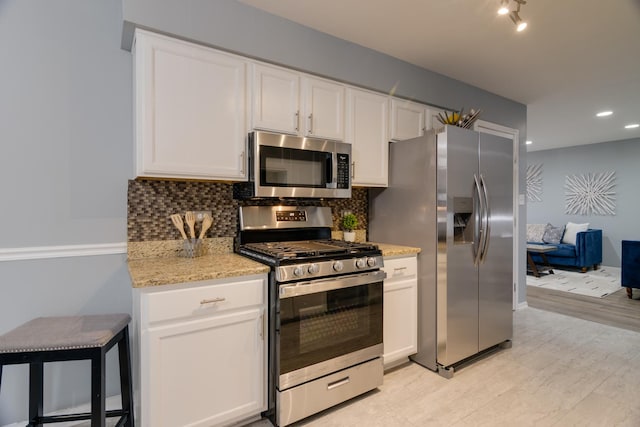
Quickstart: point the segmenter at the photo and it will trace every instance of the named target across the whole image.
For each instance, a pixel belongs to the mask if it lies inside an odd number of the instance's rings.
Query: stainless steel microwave
[[[249,133],[248,144],[248,182],[234,183],[234,197],[240,199],[257,198],[351,198],[351,145],[341,142],[316,138],[302,137],[259,131]]]

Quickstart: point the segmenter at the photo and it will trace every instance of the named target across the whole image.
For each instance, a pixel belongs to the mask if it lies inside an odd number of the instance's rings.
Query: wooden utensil
[[[202,227],[200,232],[199,239],[203,239],[206,233],[211,226],[213,221],[212,217],[208,214],[205,214],[202,223]]]
[[[184,239],[186,240],[187,236],[184,230],[184,223],[181,216],[178,214],[174,214],[170,216],[170,217],[174,225],[179,231]]]
[[[191,239],[195,238],[195,224],[196,220],[195,215],[193,211],[187,211],[185,214],[185,220],[189,228],[190,234]]]

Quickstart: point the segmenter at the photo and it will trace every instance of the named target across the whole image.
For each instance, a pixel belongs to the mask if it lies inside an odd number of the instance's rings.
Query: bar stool
[[[40,426],[44,423],[85,420],[91,420],[91,427],[105,427],[106,417],[121,417],[117,425],[134,427],[133,402],[128,327],[131,317],[127,314],[108,314],[67,317],[42,317],[34,319],[5,334],[0,337],[0,390],[1,392],[2,370],[4,365],[29,363],[29,426]],[[73,360],[91,360],[91,412],[65,415],[47,416],[43,415],[43,379],[44,363]],[[118,347],[122,409],[106,411],[105,404],[105,355],[116,343]]]

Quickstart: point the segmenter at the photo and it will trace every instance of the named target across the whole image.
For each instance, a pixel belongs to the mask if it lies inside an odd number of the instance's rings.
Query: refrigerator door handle
[[[486,183],[482,174],[480,174],[480,181],[483,192],[485,210],[484,211],[484,222],[482,235],[483,241],[481,245],[480,259],[480,263],[484,262],[487,254],[489,245],[490,237],[490,206],[488,197],[488,193]]]
[[[473,248],[474,266],[478,266],[480,261],[481,251],[481,246],[483,239],[483,232],[484,204],[480,188],[480,184],[477,175],[474,173],[474,181],[477,203],[474,203],[474,235]]]

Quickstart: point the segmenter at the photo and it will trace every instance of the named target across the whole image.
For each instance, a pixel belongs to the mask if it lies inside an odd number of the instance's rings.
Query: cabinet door
[[[384,284],[383,336],[384,348],[383,361],[386,367],[393,366],[395,362],[405,360],[410,355],[416,353],[417,349],[417,258],[413,257],[393,259],[391,260],[385,259],[383,269],[387,274]]]
[[[142,394],[142,403],[144,426],[208,426],[231,423],[257,414],[266,408],[265,367],[264,310],[260,307],[216,316],[197,318],[149,328],[141,335],[142,359],[148,362],[141,366],[142,382],[146,389]]]
[[[445,126],[438,120],[438,114],[441,113],[444,115],[444,110],[433,107],[428,107],[426,110],[426,118],[425,129],[429,130],[441,127]]]
[[[392,99],[391,104],[391,139],[397,141],[415,138],[423,135],[425,130],[425,106],[412,102],[399,99]]]
[[[136,176],[241,180],[245,178],[244,157],[247,125],[246,114],[246,62],[240,58],[219,52],[212,49],[142,31],[137,31],[135,49],[136,119]]]
[[[388,99],[389,97],[366,91],[351,88],[347,90],[347,142],[352,144],[352,185],[387,187],[388,183]]]
[[[252,118],[253,128],[287,133],[297,135],[299,131],[300,122],[299,81],[299,74],[278,68],[255,64],[253,70],[254,85]]]
[[[305,104],[304,122],[305,136],[320,137],[335,140],[344,141],[345,137],[344,116],[344,111],[345,89],[342,85],[323,80],[306,77],[303,81]]]

